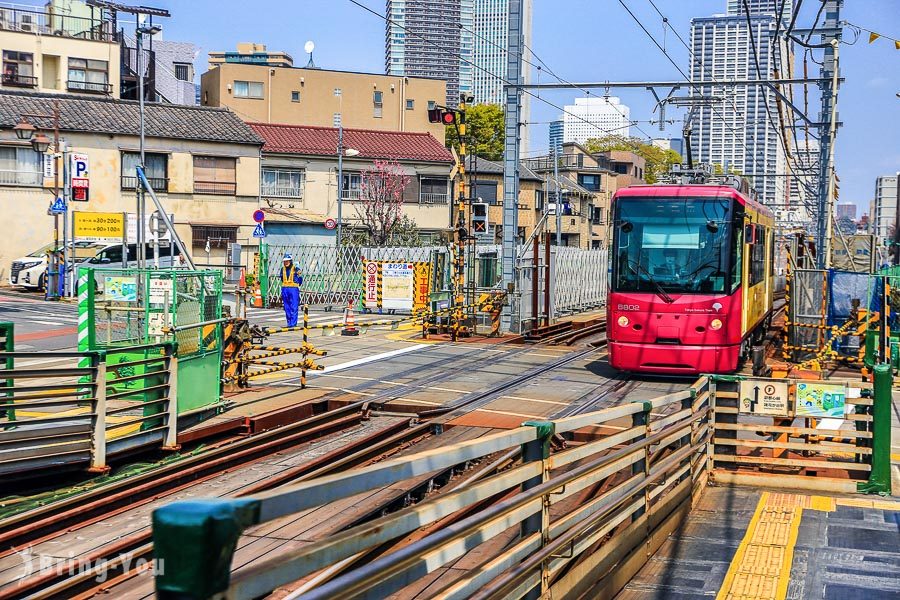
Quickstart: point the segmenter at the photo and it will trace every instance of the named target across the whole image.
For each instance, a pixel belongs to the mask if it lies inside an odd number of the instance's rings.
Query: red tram
[[[664,185],[636,185],[618,191],[612,199],[611,275],[607,327],[610,365],[622,371],[664,374],[726,373],[735,371],[754,343],[762,340],[772,313],[774,284],[774,218],[772,212],[736,188],[725,185]]]

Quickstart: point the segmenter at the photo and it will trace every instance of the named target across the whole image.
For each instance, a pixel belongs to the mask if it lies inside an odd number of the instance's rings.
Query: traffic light
[[[454,125],[457,121],[456,111],[451,110],[447,110],[440,108],[433,108],[428,110],[428,119],[430,123],[441,123],[445,125]]]
[[[469,236],[469,232],[465,226],[461,226],[457,228],[457,236],[459,242],[463,242],[467,240]]]
[[[481,203],[472,203],[472,225],[474,234],[487,234],[488,230],[488,205]]]
[[[442,115],[443,111],[439,108],[428,109],[428,117],[429,123],[438,123],[442,122]]]
[[[456,113],[453,111],[444,111],[441,116],[441,122],[445,125],[453,125],[456,121]]]

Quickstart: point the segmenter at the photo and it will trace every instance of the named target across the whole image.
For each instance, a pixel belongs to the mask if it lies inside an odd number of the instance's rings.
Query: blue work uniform
[[[300,296],[299,287],[302,283],[302,277],[298,269],[292,264],[281,268],[281,285],[282,283],[281,297],[288,327],[295,327],[298,321],[299,303]]]

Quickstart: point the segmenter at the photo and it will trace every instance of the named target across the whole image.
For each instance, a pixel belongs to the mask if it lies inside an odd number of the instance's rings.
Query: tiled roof
[[[428,133],[382,131],[344,128],[343,133],[344,147],[357,150],[360,158],[377,159],[391,159],[401,161],[414,161],[452,163],[454,158],[441,142]],[[256,123],[249,123],[250,127],[265,141],[263,151],[270,153],[293,154],[319,156],[335,156],[337,151],[338,133],[337,128]]]
[[[491,161],[477,156],[474,167],[480,173],[494,174],[503,175],[504,169],[503,164],[498,162]],[[543,181],[543,178],[539,176],[532,170],[525,166],[524,162],[520,162],[519,176],[520,180],[526,180]],[[468,158],[466,162],[467,174],[473,171],[473,166]]]
[[[94,98],[74,95],[2,91],[0,95],[0,129],[13,128],[23,113],[52,115],[57,100],[60,112],[60,130],[65,131],[92,132],[125,135],[139,135],[139,102],[105,98]],[[145,129],[147,137],[253,144],[261,144],[262,140],[236,115],[228,109],[156,103],[145,103]],[[53,128],[53,118],[29,118],[29,122],[45,131]]]

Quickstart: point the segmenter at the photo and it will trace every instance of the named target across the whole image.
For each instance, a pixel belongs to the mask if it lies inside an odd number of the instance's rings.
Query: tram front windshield
[[[627,197],[616,200],[614,219],[614,259],[613,290],[623,292],[648,292],[660,294],[668,300],[668,293],[725,293],[732,290],[735,281],[739,282],[738,249],[740,245],[740,227],[732,237],[734,219],[732,198],[637,198]]]

